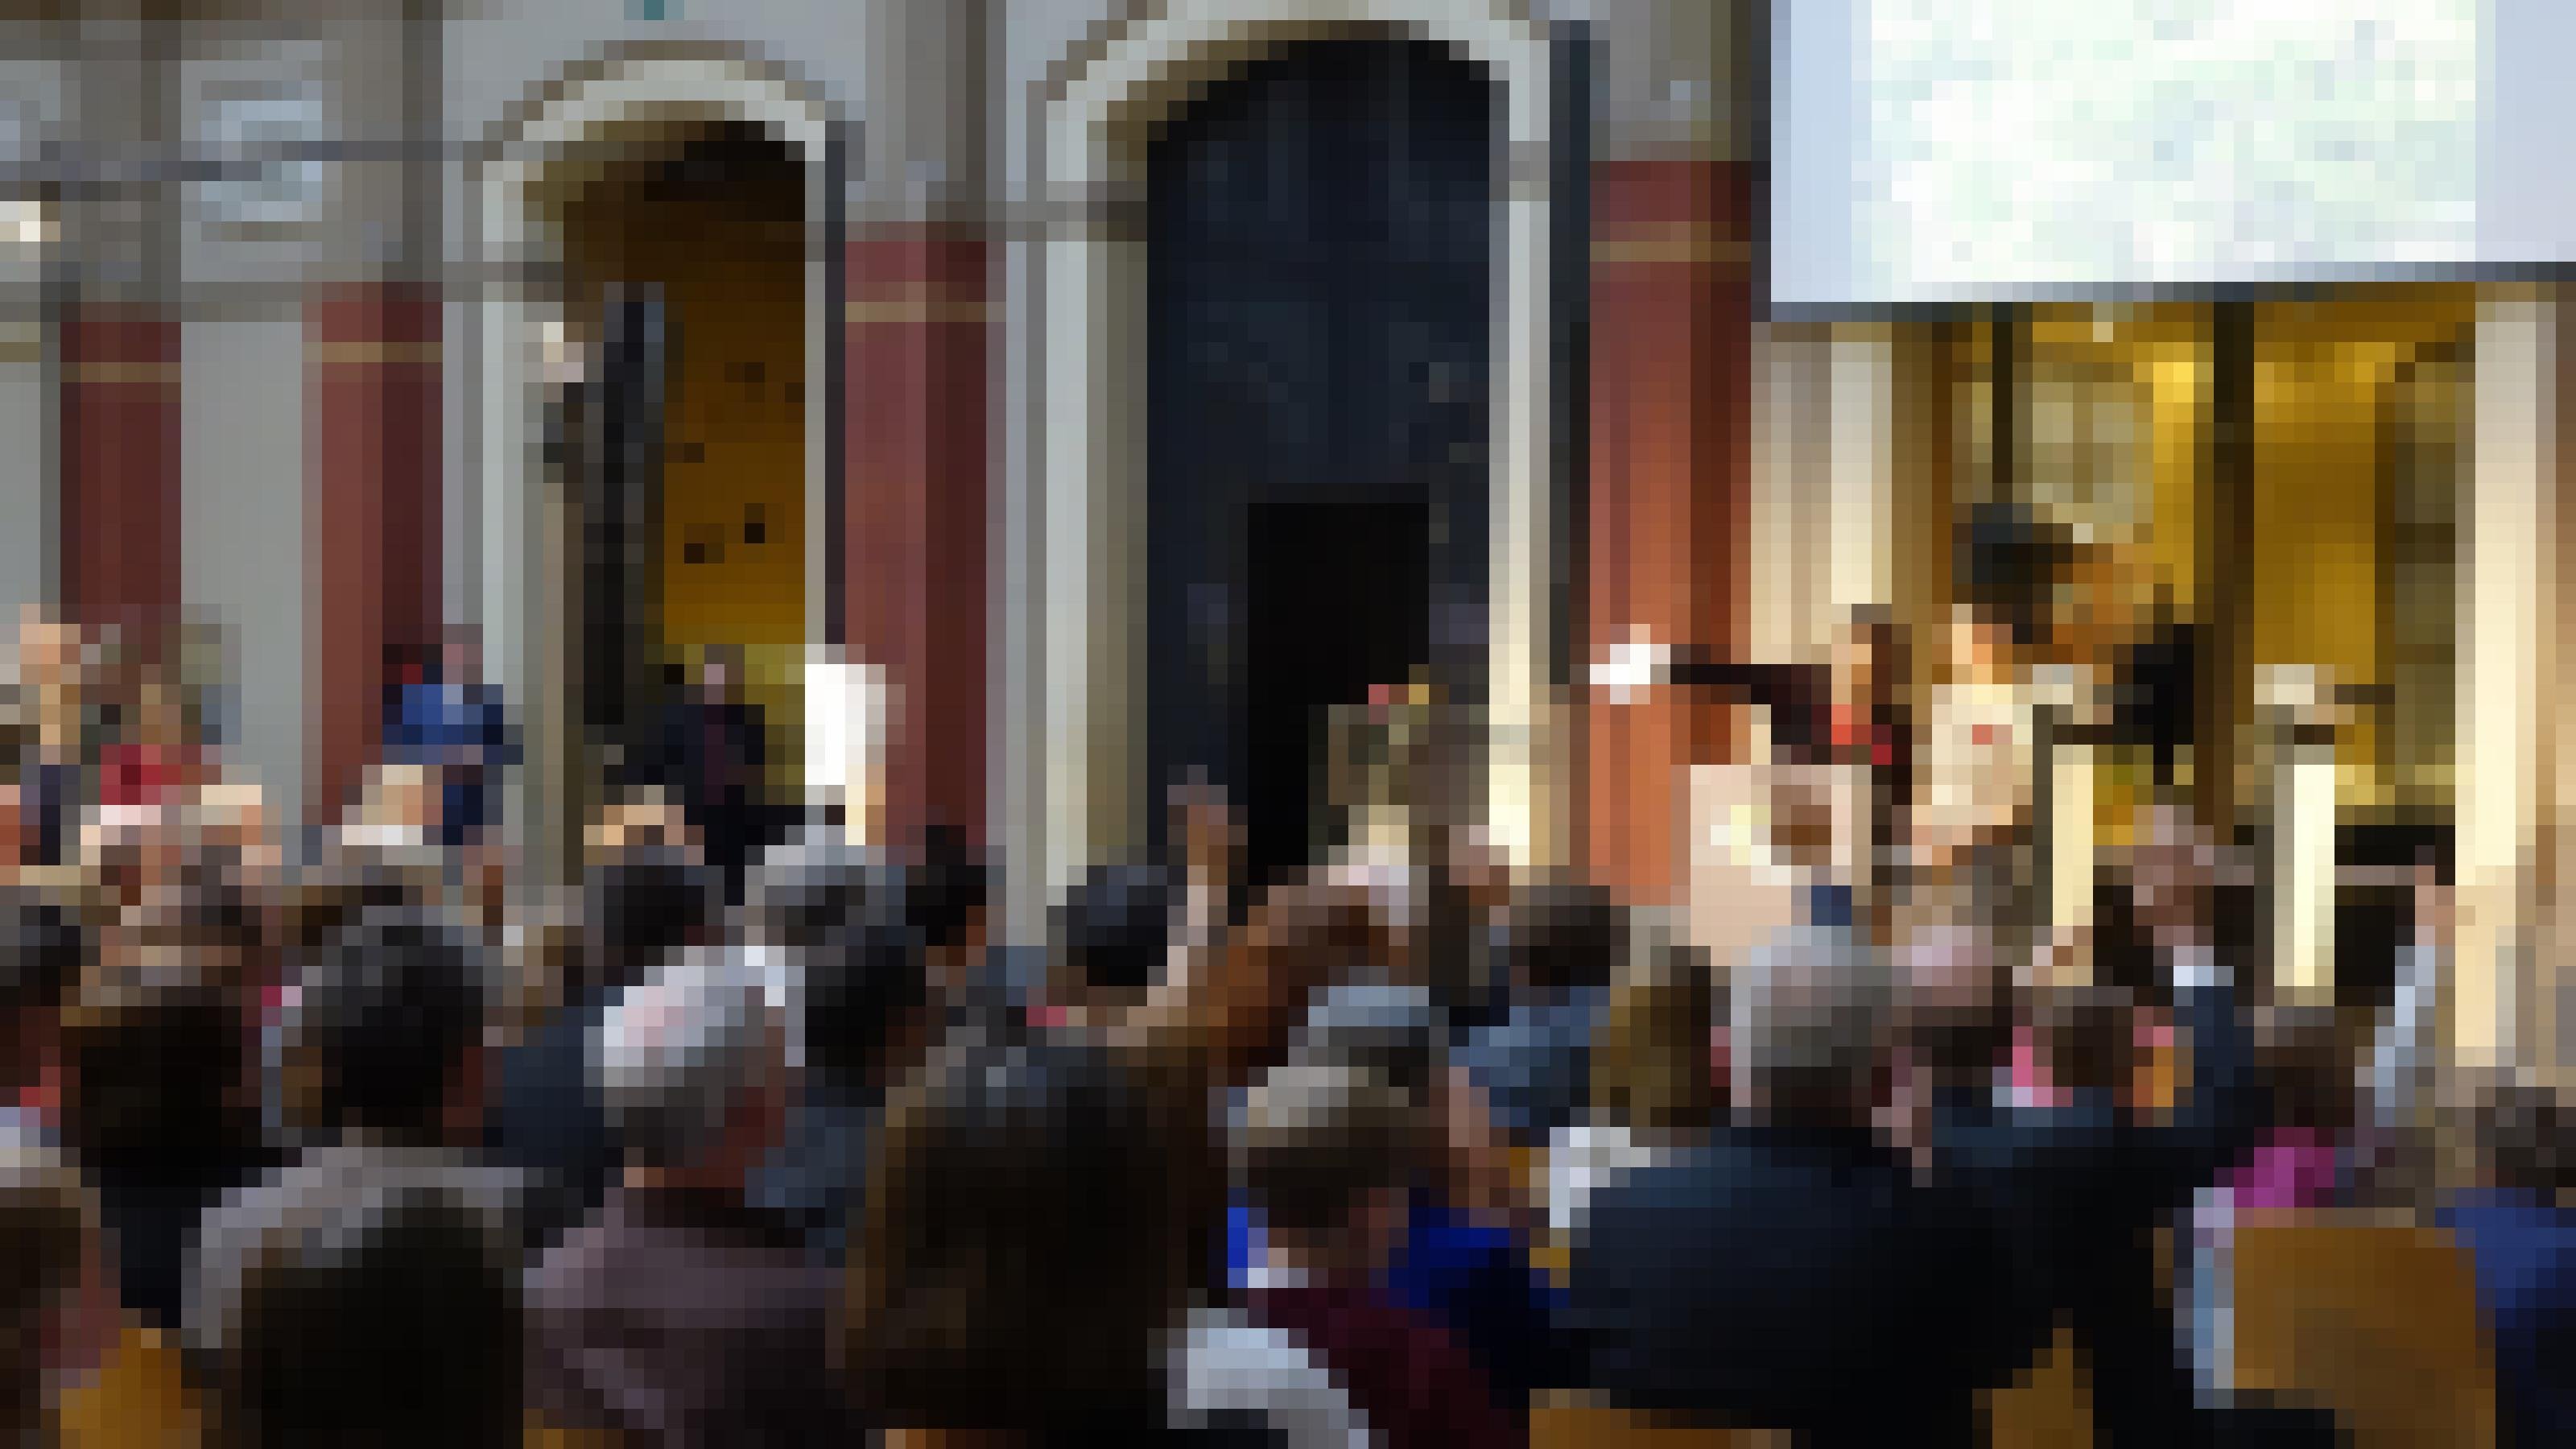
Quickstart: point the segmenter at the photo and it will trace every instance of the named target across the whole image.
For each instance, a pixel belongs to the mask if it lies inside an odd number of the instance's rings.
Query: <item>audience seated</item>
[[[615,995],[673,952],[703,937],[716,919],[719,897],[713,879],[684,848],[647,845],[607,858],[592,867],[584,886],[583,921],[574,974],[563,1003],[550,1018],[497,1062],[497,1087],[486,1121],[486,1145],[496,1159],[534,1175],[528,1225],[538,1244],[550,1243],[597,1206],[618,1163],[604,1114],[590,1090],[590,1042]]]
[[[224,1193],[254,1178],[262,1165],[253,1113],[243,1017],[228,974],[238,959],[239,910],[217,883],[198,880],[161,905],[130,914],[103,934],[65,1026],[65,1133],[96,1190],[116,1257],[116,1280],[125,1309],[145,1325],[173,1333],[180,1329],[187,1266],[200,1218]]]
[[[1174,1403],[1175,1342],[1211,1257],[1215,1214],[1191,1187],[1212,1152],[1204,1098],[1098,1044],[1054,1033],[1020,1044],[964,1036],[892,1099],[871,1160],[864,1226],[847,1274],[850,1379],[888,1444],[1083,1445],[1202,1439],[1201,1425]]]
[[[1840,934],[1800,930],[1758,950],[1735,970],[1732,987],[1734,1125],[1666,1164],[1637,1170],[1594,1195],[1569,1278],[1576,1330],[1587,1337],[1591,1388],[1618,1406],[1704,1425],[1793,1432],[1806,1444],[1965,1443],[1974,1435],[1977,1395],[2015,1367],[1996,1292],[2011,1272],[2004,1242],[1961,1193],[1917,1183],[1904,1159],[1871,1136],[1871,1114],[1883,1073],[1890,986],[1884,964]]]
[[[410,739],[309,862],[272,852],[256,788],[224,771],[178,671],[32,618],[24,731],[0,721],[0,775],[28,839],[0,838],[0,1441],[62,1446],[1097,1444],[1473,1445],[1613,1434],[1730,1443],[1779,1429],[1810,1445],[2059,1441],[2130,1444],[2483,1441],[2490,1395],[2507,1444],[2576,1442],[2568,1128],[2557,1096],[2511,1085],[2482,1099],[2475,1183],[2434,1191],[2433,1026],[2451,947],[2448,855],[2421,858],[2414,925],[2365,1070],[2353,1017],[2294,1005],[2243,1014],[2212,899],[2218,852],[2173,806],[2158,806],[2115,894],[2098,987],[2023,981],[2034,825],[2027,780],[1992,778],[1995,810],[1932,832],[1976,889],[1820,891],[1807,920],[1723,971],[1674,946],[1669,922],[1569,873],[1516,870],[1454,821],[1421,816],[1247,897],[1239,825],[1211,788],[1176,790],[1166,861],[1091,869],[1031,946],[990,941],[997,867],[944,825],[895,850],[861,846],[826,809],[766,857],[736,910],[689,821],[649,790],[603,815],[574,910],[485,837],[491,790]],[[2010,588],[1972,616],[1973,714],[2031,707]],[[1799,746],[1905,768],[1900,717],[1831,719],[1818,692]],[[728,860],[768,828],[747,795],[712,830]],[[1836,686],[1894,679],[1871,650],[1843,650]],[[1978,721],[1951,711],[1953,755],[1993,763]],[[135,688],[105,719],[92,675]],[[2207,1347],[2197,1403],[2179,1340]],[[2196,1203],[2203,1235],[2162,1246]],[[1991,1393],[2037,1371],[2055,1388]]]
[[[613,1123],[624,1170],[592,1217],[541,1258],[530,1279],[529,1383],[535,1407],[554,1425],[614,1431],[625,1442],[675,1446],[836,1444],[853,1431],[831,1364],[833,1277],[786,1225],[747,1201],[747,1179],[778,1139],[784,1113],[784,1034],[741,950],[695,947],[623,993],[599,1020],[589,1082]]]

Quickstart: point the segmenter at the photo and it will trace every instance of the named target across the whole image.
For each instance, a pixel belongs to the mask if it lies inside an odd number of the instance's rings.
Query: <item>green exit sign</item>
[[[670,18],[674,0],[629,0],[634,19],[641,21],[662,21]]]

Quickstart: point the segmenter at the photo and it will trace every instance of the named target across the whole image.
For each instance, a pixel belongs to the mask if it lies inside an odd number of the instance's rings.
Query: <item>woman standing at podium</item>
[[[2035,700],[2025,656],[2031,631],[1996,604],[1960,605],[1952,627],[1952,678],[1933,694],[1922,795],[1915,812],[1911,832],[1918,862],[1950,887],[1952,906],[1994,941],[1995,957],[2018,974],[2028,966],[2032,943],[2034,859],[2033,820],[2036,720]]]

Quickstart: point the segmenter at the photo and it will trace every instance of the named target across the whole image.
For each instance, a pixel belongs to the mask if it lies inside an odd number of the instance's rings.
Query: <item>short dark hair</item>
[[[925,946],[938,950],[961,942],[972,922],[987,909],[990,886],[988,867],[961,832],[946,823],[934,823],[924,831],[918,855],[906,876],[906,912]]]
[[[457,1067],[480,1041],[489,996],[481,952],[461,933],[424,913],[370,913],[347,925],[331,948],[309,963],[288,1028],[285,1059],[294,1094],[287,1106],[306,1128],[321,1130],[361,1127],[399,1141],[435,1146]]]
[[[63,1040],[69,1087],[65,1103],[66,1136],[92,1169],[167,1168],[185,1171],[229,1161],[246,1146],[246,1126],[237,1112],[244,1049],[240,1012],[220,983],[185,963],[84,983],[66,1015]]]
[[[1515,975],[1533,991],[1553,993],[1608,984],[1620,953],[1621,912],[1606,888],[1565,878],[1539,882],[1508,908],[1509,954]]]
[[[2559,1093],[2534,1084],[2517,1082],[2499,1086],[2482,1095],[2474,1117],[2481,1155],[2499,1187],[2546,1197],[2576,1190],[2576,1129],[2576,1119]]]
[[[721,888],[708,871],[683,848],[657,844],[633,847],[591,867],[584,884],[583,985],[589,987],[622,985],[637,979],[681,948],[698,940],[718,917]]]
[[[80,972],[85,954],[87,937],[78,915],[25,889],[13,889],[0,896],[0,933],[0,1018],[22,1011],[49,1011],[57,1008]]]
[[[1271,1227],[1313,1238],[1325,1238],[1352,1222],[1364,1198],[1371,1192],[1406,1185],[1418,1163],[1405,1097],[1374,1070],[1346,1063],[1314,1064],[1292,1063],[1267,1073],[1246,1100],[1232,1134],[1233,1159],[1241,1187]]]
[[[841,928],[807,950],[804,966],[804,1039],[807,1062],[824,1081],[846,1089],[863,1088],[899,1026],[922,1008],[926,992],[924,968],[917,935],[891,920],[874,920]]]
[[[1059,951],[1077,981],[1093,991],[1133,991],[1146,989],[1160,978],[1171,941],[1172,883],[1166,871],[1146,865],[1095,866],[1057,912]]]
[[[798,843],[766,855],[747,909],[756,931],[774,944],[799,950],[816,948],[878,916],[888,914],[885,903],[896,881],[895,873],[863,851],[833,840],[814,844]]]
[[[220,1356],[214,1376],[216,1441],[226,1449],[286,1449],[354,1444],[439,1446],[514,1442],[522,1422],[523,1322],[517,1266],[490,1224],[450,1193],[415,1187],[389,1193],[387,1201],[355,1203],[337,1217],[342,1233],[280,1235],[254,1258],[242,1294],[237,1335]]]

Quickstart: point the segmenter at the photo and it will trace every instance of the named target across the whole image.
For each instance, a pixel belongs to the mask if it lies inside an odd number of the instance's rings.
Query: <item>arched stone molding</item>
[[[1014,835],[1037,855],[1015,874],[1015,929],[1091,862],[1130,851],[1141,839],[1142,624],[1130,580],[1141,563],[1144,495],[1142,341],[1145,245],[1130,223],[1155,128],[1208,87],[1279,40],[1382,27],[1450,45],[1485,70],[1500,92],[1495,225],[1492,492],[1487,759],[1483,825],[1513,860],[1534,865],[1562,860],[1565,782],[1549,691],[1550,610],[1561,607],[1551,557],[1551,238],[1547,188],[1553,60],[1545,28],[1516,0],[1171,0],[1119,22],[1060,66],[1037,107],[1040,181],[1049,216],[1034,325],[1041,354],[1032,422],[1037,435],[1028,510],[1029,605],[1009,621],[1036,645],[1026,701],[1008,722]]]
[[[831,448],[840,333],[830,307],[839,252],[830,190],[842,161],[835,110],[822,91],[783,66],[730,45],[686,41],[620,43],[565,68],[496,122],[476,163],[469,234],[483,273],[506,280],[473,305],[475,371],[468,382],[472,457],[471,611],[482,638],[488,672],[502,683],[527,732],[525,757],[508,816],[512,841],[545,866],[569,866],[578,825],[563,818],[572,762],[572,528],[560,489],[546,487],[541,432],[542,338],[563,316],[552,283],[561,263],[560,244],[535,200],[539,182],[617,125],[642,121],[682,125],[729,119],[757,124],[798,152],[805,166],[805,604],[806,635],[817,642],[827,637]]]

